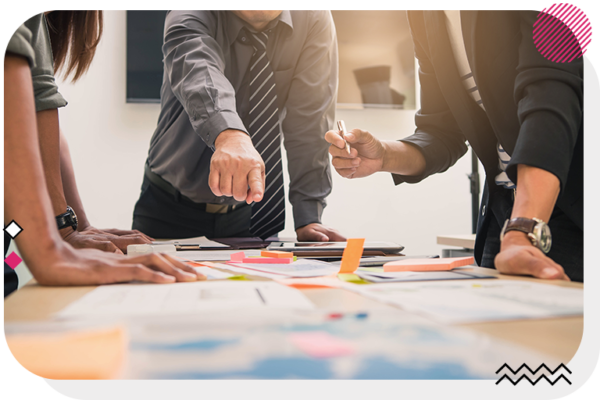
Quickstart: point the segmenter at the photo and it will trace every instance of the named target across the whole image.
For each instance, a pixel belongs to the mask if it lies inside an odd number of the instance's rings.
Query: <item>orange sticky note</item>
[[[294,256],[292,252],[272,251],[261,251],[261,256],[263,257],[278,258],[293,258]]]
[[[122,366],[127,344],[126,336],[123,328],[99,329],[87,331],[50,334],[15,334],[6,336],[7,343],[15,359],[24,367],[31,372],[41,377],[52,379],[111,379],[117,377]]]
[[[356,238],[352,239],[348,239],[346,246],[343,253],[342,258],[340,269],[338,273],[344,274],[353,273],[357,270],[362,256],[365,239],[363,238],[359,239]]]
[[[470,265],[474,263],[474,257],[458,257],[456,258],[434,258],[412,259],[388,262],[383,267],[385,272],[417,271],[439,271],[450,270],[457,267]]]

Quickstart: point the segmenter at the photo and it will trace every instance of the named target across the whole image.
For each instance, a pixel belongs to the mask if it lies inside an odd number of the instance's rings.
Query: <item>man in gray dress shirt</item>
[[[164,35],[164,74],[161,92],[161,110],[157,128],[151,140],[141,195],[134,210],[134,228],[156,238],[259,236],[265,237],[282,230],[285,215],[283,179],[281,169],[280,132],[284,138],[290,178],[289,193],[298,241],[338,241],[345,240],[337,231],[321,225],[321,215],[332,186],[327,144],[321,134],[332,128],[337,94],[337,48],[335,28],[329,11],[170,11],[166,17]]]

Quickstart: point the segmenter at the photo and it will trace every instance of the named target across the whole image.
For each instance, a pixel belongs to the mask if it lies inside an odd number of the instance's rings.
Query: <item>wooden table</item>
[[[570,361],[577,351],[583,334],[583,317],[566,317],[560,318],[480,323],[463,325],[467,329],[521,345],[553,357],[566,364]],[[43,287],[32,281],[5,299],[5,322],[30,321],[44,321],[51,315],[94,289],[94,286],[82,287]],[[302,292],[319,308],[335,309],[348,312],[391,308],[389,306],[345,290],[333,289],[306,289]],[[480,273],[497,275],[502,279],[516,279],[569,287],[584,287],[580,283],[557,281],[547,281],[530,278],[499,275],[497,271],[483,268],[473,267]]]

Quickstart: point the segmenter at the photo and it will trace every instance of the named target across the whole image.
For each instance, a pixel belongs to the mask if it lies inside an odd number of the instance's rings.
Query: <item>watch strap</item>
[[[504,230],[505,234],[510,231],[514,230],[523,232],[527,234],[533,233],[534,229],[538,222],[534,219],[520,217],[509,219]]]
[[[67,206],[67,210],[66,212],[55,217],[57,224],[58,230],[65,229],[63,228],[72,227],[75,231],[77,226],[77,220],[75,216],[74,212],[71,207]]]

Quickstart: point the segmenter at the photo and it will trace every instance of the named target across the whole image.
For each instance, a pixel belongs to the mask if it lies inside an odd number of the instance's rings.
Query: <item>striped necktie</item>
[[[268,32],[255,33],[245,32],[255,50],[250,62],[249,71],[250,88],[249,93],[249,105],[250,109],[246,126],[250,134],[254,146],[261,156],[265,165],[265,191],[262,201],[252,204],[252,211],[250,232],[255,236],[265,239],[283,230],[285,221],[285,196],[283,184],[283,175],[281,158],[279,118],[275,77],[266,53],[266,49],[268,38]]]

